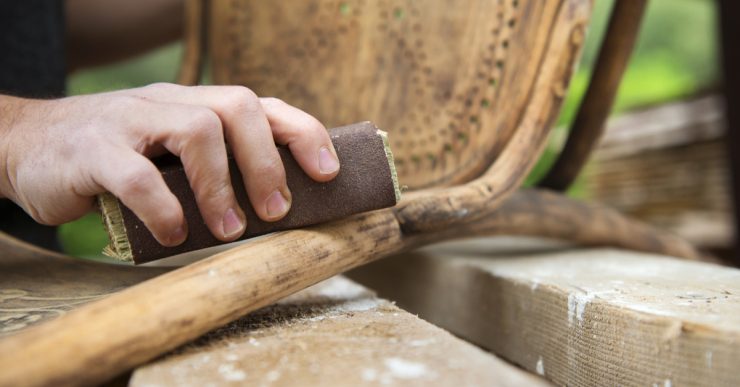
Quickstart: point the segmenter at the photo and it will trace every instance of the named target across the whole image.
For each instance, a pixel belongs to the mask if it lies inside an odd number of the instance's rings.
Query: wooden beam
[[[725,112],[722,99],[714,94],[689,100],[669,103],[626,114],[610,121],[605,135],[588,168],[584,171],[586,191],[589,198],[613,207],[623,213],[674,233],[699,247],[722,253],[733,246],[733,230],[731,183],[724,120]]]
[[[593,155],[593,161],[602,162],[646,153],[667,148],[684,146],[696,143],[714,141],[725,137],[724,119],[725,115],[724,103],[721,96],[711,94],[702,97],[667,103],[627,113],[610,120],[603,137]]]
[[[351,277],[378,291],[381,296],[397,301],[400,306],[529,370],[537,372],[557,384],[575,386],[606,385],[698,385],[727,386],[740,384],[737,366],[740,355],[740,271],[705,263],[674,260],[666,257],[608,249],[564,250],[541,253],[511,252],[496,255],[501,243],[489,238],[466,250],[435,247],[378,262],[352,272]]]
[[[166,267],[135,267],[109,264],[70,257],[39,248],[0,233],[0,339],[14,335],[26,329],[54,319],[72,310],[172,270]]]
[[[174,385],[217,385],[233,383],[255,385],[294,386],[317,385],[359,386],[364,385],[442,386],[459,385],[514,386],[545,386],[549,383],[467,343],[376,296],[369,290],[343,277],[335,277],[287,298],[275,305],[260,310],[217,330],[161,359],[137,369],[130,380],[129,386]]]

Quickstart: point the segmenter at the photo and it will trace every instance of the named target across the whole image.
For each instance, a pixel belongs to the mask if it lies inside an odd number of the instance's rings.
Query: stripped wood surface
[[[158,386],[249,385],[284,386],[374,386],[378,385],[391,386],[545,386],[549,383],[467,343],[376,296],[369,290],[343,277],[334,277],[216,330],[162,358],[136,369],[129,383],[131,387]]]
[[[575,386],[610,385],[637,386],[663,385],[690,386],[694,385],[733,386],[740,384],[737,367],[740,356],[740,270],[705,263],[681,261],[665,257],[617,250],[600,249],[527,252],[528,248],[504,249],[494,240],[483,240],[473,244],[426,248],[422,251],[384,260],[352,272],[352,278],[378,291],[381,296],[397,301],[400,306],[531,371],[537,372],[557,384]]]
[[[378,1],[292,0],[267,2],[258,0],[211,1],[210,54],[214,83],[246,85],[260,95],[278,97],[314,115],[329,127],[370,119],[389,133],[396,160],[400,181],[412,189],[462,183],[481,175],[500,154],[520,127],[538,84],[543,62],[551,55],[569,55],[565,62],[574,62],[582,46],[591,3],[584,0],[535,1],[530,0],[474,1],[439,0],[423,2],[411,0],[384,0]],[[565,94],[565,84],[543,85],[557,94]],[[567,26],[565,40],[558,41],[559,30]]]

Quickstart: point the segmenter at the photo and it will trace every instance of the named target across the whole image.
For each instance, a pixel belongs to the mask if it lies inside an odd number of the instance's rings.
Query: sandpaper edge
[[[124,222],[123,216],[118,199],[112,193],[104,193],[97,196],[97,200],[104,226],[109,236],[109,243],[102,251],[103,255],[125,262],[133,262],[133,253]]]
[[[391,149],[390,144],[388,137],[388,133],[380,129],[377,129],[376,133],[380,136],[382,140],[385,153],[387,159],[393,184],[396,203],[400,202],[401,198],[401,191],[400,187],[397,173],[394,161],[394,157]]]

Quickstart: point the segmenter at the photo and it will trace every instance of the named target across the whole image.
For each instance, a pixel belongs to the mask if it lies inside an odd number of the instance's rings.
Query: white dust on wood
[[[420,377],[428,373],[427,367],[422,363],[414,362],[395,357],[386,359],[384,363],[386,367],[391,373],[395,377],[402,379],[412,379]]]
[[[224,380],[229,381],[242,381],[246,379],[246,373],[243,371],[235,368],[235,365],[232,363],[227,363],[219,366],[218,371]]]
[[[544,259],[536,255],[514,259],[471,258],[465,261],[477,267],[485,267],[493,276],[517,280],[534,291],[553,290],[565,291],[568,295],[564,306],[567,312],[565,317],[569,323],[581,325],[589,318],[590,304],[597,303],[644,313],[680,319],[685,322],[710,325],[735,331],[740,321],[740,314],[734,313],[740,306],[740,270],[721,267],[707,263],[684,261],[648,254],[607,249],[595,249],[548,254]]]
[[[388,385],[398,381],[407,381],[421,378],[432,379],[436,378],[436,373],[428,368],[424,363],[409,360],[396,357],[385,358],[383,363],[386,368],[379,370],[372,368],[366,368],[361,371],[361,377],[363,381],[370,382],[378,382],[383,385]]]
[[[543,359],[540,355],[536,364],[536,371],[538,375],[544,376],[545,375],[545,371]]]

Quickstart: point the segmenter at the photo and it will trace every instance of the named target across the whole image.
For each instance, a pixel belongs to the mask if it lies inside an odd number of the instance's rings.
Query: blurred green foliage
[[[620,85],[613,112],[617,114],[626,110],[682,98],[714,87],[718,79],[718,44],[715,3],[711,0],[650,0],[637,43],[628,67]],[[562,137],[568,123],[572,121],[587,87],[614,0],[596,0],[591,25],[578,69],[572,80],[554,135]],[[524,185],[533,185],[547,172],[557,156],[557,151],[550,148],[545,151]],[[582,181],[576,181],[569,192],[575,196],[584,196]]]
[[[177,43],[161,48],[143,56],[112,65],[93,69],[80,71],[71,75],[68,80],[67,88],[70,95],[74,95],[94,93],[141,86],[157,82],[174,82],[176,76],[182,50],[181,44]]]
[[[615,112],[684,97],[713,86],[718,77],[715,2],[711,0],[651,0],[634,54],[620,88],[615,107]],[[69,94],[84,94],[139,86],[161,81],[174,81],[181,52],[181,45],[175,44],[141,57],[119,64],[73,74],[68,81]],[[574,77],[558,123],[561,127],[571,121],[587,86],[591,71],[606,24],[614,0],[596,0],[592,21],[580,65]],[[98,216],[91,214],[77,221],[61,226],[60,237],[68,254],[96,259],[107,240]],[[528,180],[528,184],[533,183],[546,172],[556,155],[556,151],[548,150],[542,158]],[[576,183],[576,195],[579,188]]]

